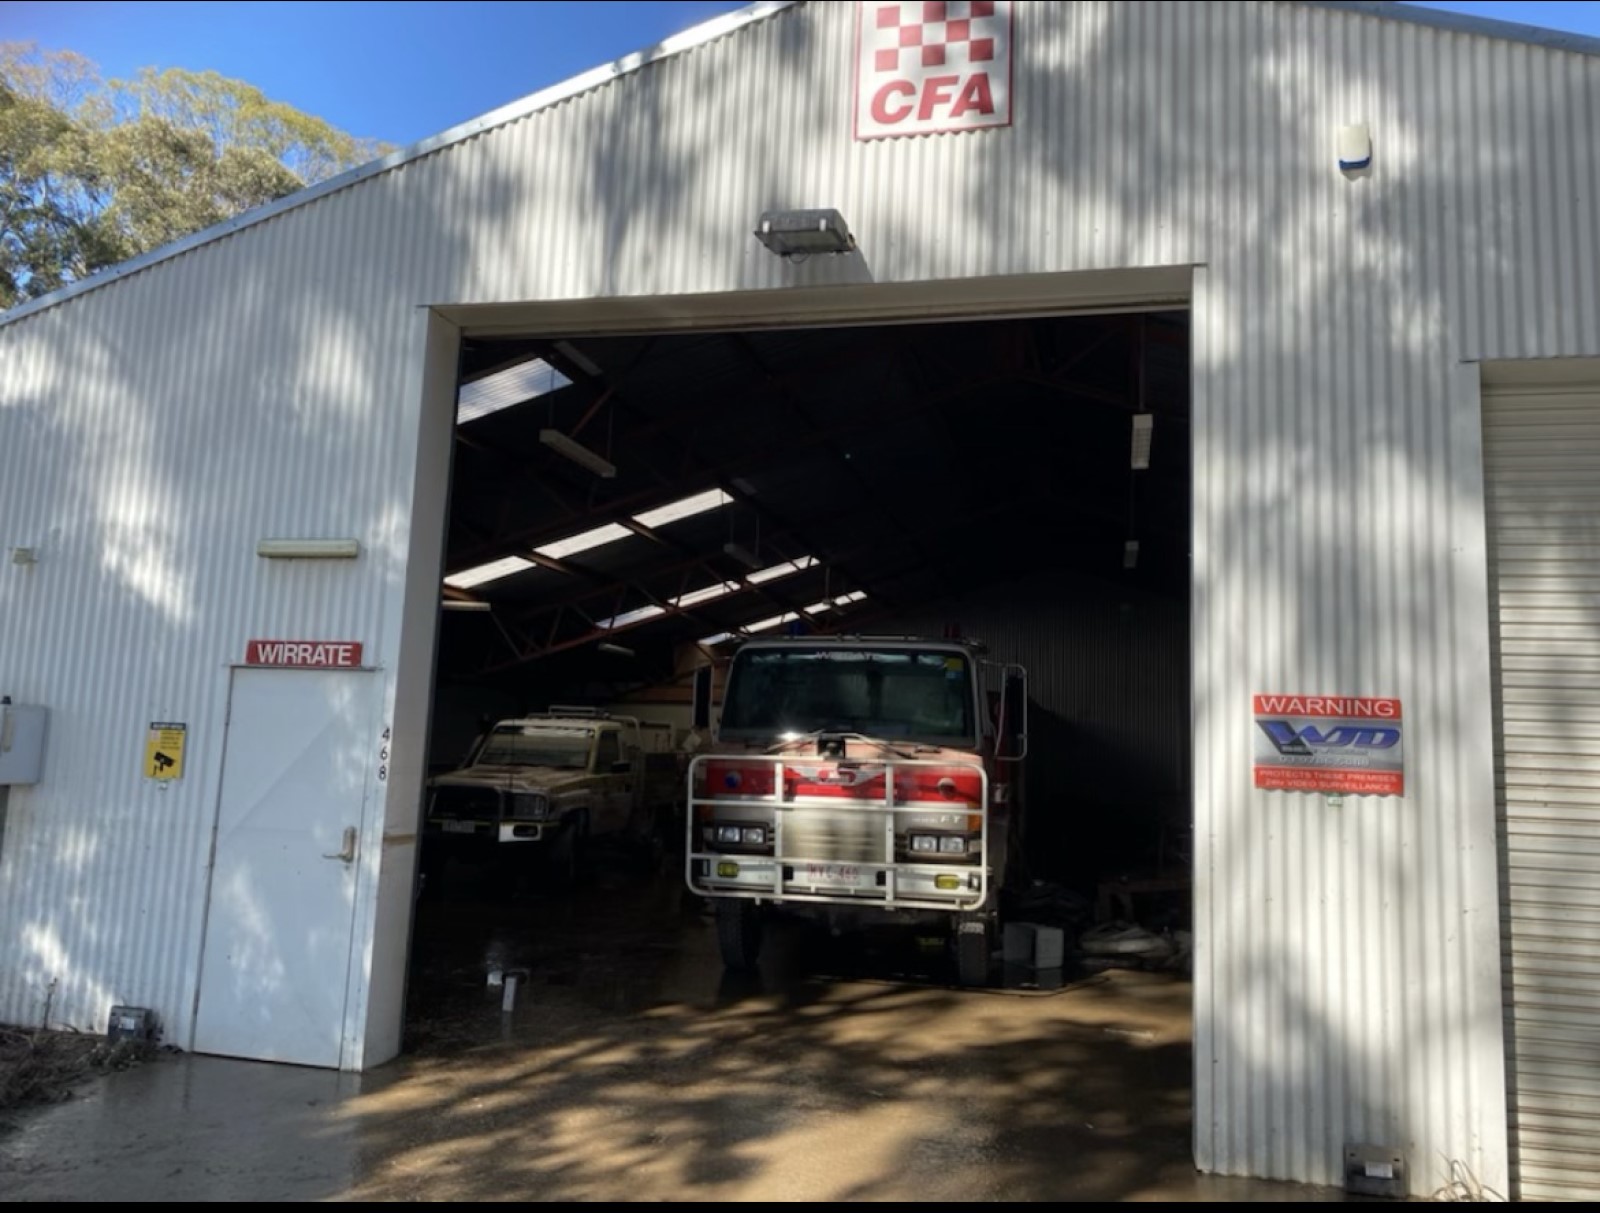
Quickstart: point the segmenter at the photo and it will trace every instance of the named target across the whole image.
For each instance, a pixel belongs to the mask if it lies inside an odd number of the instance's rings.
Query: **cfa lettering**
[[[919,85],[911,80],[891,80],[878,89],[871,100],[871,111],[875,121],[884,125],[896,125],[915,115],[917,121],[927,122],[939,117],[956,120],[970,113],[991,114],[995,111],[988,74],[980,72],[963,79],[955,75],[928,76]]]

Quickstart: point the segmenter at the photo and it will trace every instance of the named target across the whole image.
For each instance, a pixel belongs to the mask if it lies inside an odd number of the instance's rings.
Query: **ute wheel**
[[[958,985],[966,989],[987,986],[994,931],[993,923],[986,919],[968,919],[957,922],[952,942]]]
[[[726,969],[742,972],[755,971],[764,933],[762,909],[751,901],[740,899],[724,899],[717,901],[715,911],[718,938],[721,956]]]
[[[558,888],[570,891],[580,884],[583,873],[587,835],[587,821],[580,815],[568,824],[556,842],[550,857],[552,875]]]

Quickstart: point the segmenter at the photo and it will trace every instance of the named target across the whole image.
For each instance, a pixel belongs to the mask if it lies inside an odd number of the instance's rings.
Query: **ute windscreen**
[[[934,744],[971,746],[975,743],[974,704],[971,663],[962,652],[883,649],[869,650],[795,647],[746,649],[736,655],[729,675],[720,724],[720,735],[730,739],[779,739],[785,734],[840,732]]]
[[[585,733],[565,733],[514,726],[499,726],[493,732],[473,765],[498,765],[587,769],[591,737]]]

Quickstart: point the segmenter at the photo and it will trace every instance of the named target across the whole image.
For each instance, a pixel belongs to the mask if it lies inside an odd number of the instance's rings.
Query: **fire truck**
[[[981,985],[987,978],[1006,881],[1020,876],[1022,765],[1027,749],[1027,678],[1021,666],[991,663],[979,642],[891,637],[796,637],[747,642],[732,657],[714,740],[689,766],[686,878],[691,891],[712,900],[723,963],[731,969],[751,969],[758,959],[766,915],[775,911],[815,918],[838,932],[887,921],[948,931],[960,984]]]

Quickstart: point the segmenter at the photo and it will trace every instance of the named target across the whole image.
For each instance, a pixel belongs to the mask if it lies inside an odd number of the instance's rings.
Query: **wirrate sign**
[[[1253,696],[1254,784],[1257,789],[1356,795],[1404,795],[1403,723],[1400,699],[1262,694]]]

